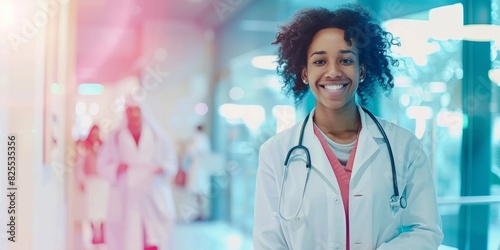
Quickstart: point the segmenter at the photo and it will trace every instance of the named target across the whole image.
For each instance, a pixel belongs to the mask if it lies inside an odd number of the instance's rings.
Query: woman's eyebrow
[[[346,54],[351,53],[354,55],[355,55],[357,54],[353,51],[348,49],[346,50],[342,50],[338,51],[342,54]]]
[[[326,54],[326,51],[316,51],[312,53],[310,57],[312,57],[314,55],[322,55]]]
[[[357,54],[353,51],[348,49],[339,50],[340,53],[343,54],[347,54],[351,53],[351,54],[355,55]],[[326,51],[317,51],[313,52],[310,56],[311,57],[314,55],[322,55],[326,54]]]

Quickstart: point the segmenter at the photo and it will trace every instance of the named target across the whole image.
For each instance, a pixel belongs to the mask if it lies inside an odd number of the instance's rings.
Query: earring
[[[309,83],[305,80],[303,80],[303,83],[307,85]]]
[[[364,80],[364,78],[361,78],[360,80],[361,84]]]

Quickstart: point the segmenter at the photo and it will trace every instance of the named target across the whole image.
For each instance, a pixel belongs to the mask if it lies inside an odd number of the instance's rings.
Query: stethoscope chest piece
[[[405,209],[407,206],[407,201],[405,197],[404,196],[400,196],[392,195],[390,199],[390,205],[393,212],[396,212],[401,208]]]

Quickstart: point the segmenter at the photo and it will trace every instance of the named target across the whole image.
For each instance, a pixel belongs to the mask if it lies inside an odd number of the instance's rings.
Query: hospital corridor
[[[0,0],[0,186],[5,194],[0,197],[0,250],[225,250],[278,249],[387,249],[398,245],[434,246],[441,250],[500,250],[500,0],[147,0]]]

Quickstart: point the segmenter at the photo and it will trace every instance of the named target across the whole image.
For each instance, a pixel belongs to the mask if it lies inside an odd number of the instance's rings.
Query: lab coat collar
[[[362,106],[358,106],[358,110],[360,115],[362,125],[362,129],[365,129],[366,127],[368,134],[374,138],[383,138],[383,137],[374,121],[372,119],[361,107]]]
[[[366,168],[370,165],[369,159],[373,158],[379,149],[378,143],[376,142],[375,138],[383,138],[376,125],[368,114],[365,113],[362,108],[358,106],[358,110],[361,118],[362,128],[358,137],[358,146],[351,176],[351,180],[355,179],[357,173],[363,173]],[[303,145],[309,149],[311,158],[312,170],[316,170],[324,181],[336,192],[340,195],[340,189],[335,177],[331,166],[323,149],[319,140],[314,133],[314,124],[313,120],[315,109],[313,109],[310,114],[304,132]],[[302,124],[298,127],[296,141],[298,141]]]
[[[358,146],[356,155],[353,166],[351,177],[351,186],[355,186],[355,183],[352,183],[353,179],[354,181],[359,180],[359,173],[363,173],[370,164],[377,154],[379,150],[379,145],[376,140],[383,137],[373,119],[358,105],[358,108],[360,115],[362,126],[358,140]]]

